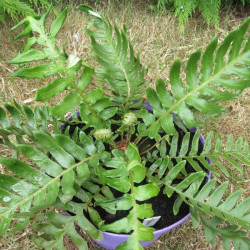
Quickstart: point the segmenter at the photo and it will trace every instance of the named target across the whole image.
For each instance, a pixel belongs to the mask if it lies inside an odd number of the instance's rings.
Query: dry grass
[[[178,21],[171,15],[167,13],[159,15],[153,14],[147,11],[145,6],[139,4],[133,6],[129,5],[121,7],[112,5],[97,5],[98,9],[107,13],[112,21],[117,21],[118,25],[125,23],[134,45],[136,51],[140,52],[142,64],[148,68],[148,77],[154,85],[157,78],[160,77],[167,81],[168,77],[169,69],[174,60],[178,58],[184,61],[184,66],[189,54],[199,48],[204,49],[215,34],[218,33],[220,41],[235,27],[241,24],[243,20],[248,16],[244,9],[238,10],[232,10],[227,13],[223,13],[219,30],[217,31],[212,27],[207,27],[204,21],[199,17],[190,21],[183,37],[178,33]],[[27,80],[10,78],[10,74],[15,70],[14,66],[9,65],[8,61],[21,51],[25,41],[15,41],[14,38],[17,32],[10,32],[11,22],[5,26],[0,26],[0,103],[14,98],[20,103],[33,97],[35,90],[40,87],[46,85],[45,80]],[[221,243],[218,239],[214,246],[206,243],[202,229],[194,230],[189,220],[179,227],[173,230],[158,240],[150,249],[222,249]],[[239,99],[228,103],[233,109],[233,113],[217,122],[210,122],[204,132],[205,133],[210,129],[216,131],[221,131],[225,137],[231,133],[236,137],[243,136],[249,140],[249,92],[244,92]],[[86,61],[92,63],[88,45],[89,40],[84,34],[82,27],[84,26],[86,18],[78,10],[77,12],[70,8],[67,20],[59,37],[59,44],[64,47],[68,53],[76,53]],[[0,239],[0,249],[37,249],[28,237],[30,231],[28,227],[26,230],[19,233],[14,234],[14,236]],[[246,189],[248,186],[249,174],[247,171],[243,182],[241,176],[235,172],[231,180],[231,191],[240,187]],[[100,249],[86,236],[90,249]],[[67,249],[75,249],[70,241],[67,237],[65,241]],[[60,96],[54,99],[54,103],[59,100]],[[2,155],[7,153],[0,149]]]

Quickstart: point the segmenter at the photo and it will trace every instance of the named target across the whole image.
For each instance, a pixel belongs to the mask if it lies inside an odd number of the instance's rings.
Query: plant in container
[[[236,98],[249,84],[250,41],[246,39],[249,18],[238,28],[229,33],[220,46],[217,45],[218,39],[214,38],[203,53],[199,50],[192,53],[187,64],[184,84],[180,75],[180,61],[175,61],[171,68],[168,88],[162,79],[157,80],[155,89],[148,86],[149,82],[145,81],[146,71],[141,65],[127,36],[126,28],[119,29],[116,24],[112,25],[109,20],[85,5],[80,5],[79,9],[89,13],[91,20],[85,29],[86,35],[90,37],[93,56],[99,66],[95,67],[88,65],[76,55],[70,54],[57,46],[57,35],[65,20],[68,9],[63,10],[47,28],[46,20],[50,10],[41,16],[27,17],[13,28],[25,27],[18,37],[28,36],[24,51],[9,62],[20,66],[13,76],[32,79],[52,76],[49,84],[37,90],[35,100],[41,102],[61,93],[66,93],[62,101],[53,106],[45,105],[28,106],[14,102],[4,104],[0,109],[0,144],[13,150],[12,157],[0,157],[0,163],[6,169],[0,176],[0,233],[9,235],[29,225],[32,229],[34,242],[40,247],[47,249],[63,249],[63,236],[68,235],[79,249],[87,249],[87,244],[76,230],[75,223],[101,245],[110,249],[141,249],[187,218],[189,208],[194,227],[198,226],[199,221],[203,224],[208,242],[213,242],[217,234],[221,234],[224,247],[228,250],[231,241],[236,249],[245,249],[250,245],[244,230],[249,228],[249,216],[250,198],[241,199],[242,190],[236,190],[232,193],[227,189],[228,181],[218,184],[215,177],[206,183],[209,171],[216,177],[223,175],[229,177],[228,169],[234,168],[243,174],[245,166],[249,166],[249,151],[247,141],[240,137],[236,142],[231,134],[224,145],[220,135],[209,132],[204,143],[199,128],[207,119],[219,117],[227,111],[220,103]],[[64,115],[71,111],[70,120]],[[209,165],[208,158],[214,163]],[[230,224],[221,224],[224,220]],[[66,210],[71,216],[65,215]]]

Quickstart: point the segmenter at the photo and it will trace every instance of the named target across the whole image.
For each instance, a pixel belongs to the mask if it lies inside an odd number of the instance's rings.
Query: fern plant
[[[230,6],[231,3],[232,5],[232,0],[223,0],[225,1],[217,0],[213,0],[209,1],[205,0],[192,0],[188,1],[182,0],[158,0],[156,6],[152,3],[149,5],[151,9],[157,11],[162,10],[166,10],[164,9],[168,8],[174,12],[174,16],[178,18],[180,30],[183,32],[186,25],[188,21],[192,16],[195,11],[200,11],[203,17],[206,21],[208,25],[211,23],[216,27],[218,27],[219,23],[219,12],[222,8],[226,6]],[[240,1],[242,5],[249,4],[249,0],[242,0]]]
[[[4,23],[6,22],[6,15],[10,16],[12,19],[17,21],[18,20],[20,16],[35,15],[35,13],[32,7],[35,6],[36,8],[39,4],[42,8],[47,8],[50,4],[51,1],[47,0],[1,0],[0,5],[0,20],[3,24]]]
[[[84,231],[101,244],[103,240],[103,232],[128,233],[128,239],[119,245],[116,249],[142,249],[140,242],[155,240],[153,227],[145,224],[145,220],[154,217],[154,211],[150,199],[163,193],[167,203],[173,197],[173,213],[177,215],[183,202],[189,205],[194,227],[201,221],[204,227],[208,242],[213,242],[217,234],[221,234],[224,248],[228,250],[231,241],[236,249],[248,248],[249,242],[244,229],[249,229],[249,216],[250,198],[242,199],[243,190],[239,190],[229,193],[228,182],[217,184],[217,180],[221,175],[230,176],[228,169],[233,168],[243,174],[249,163],[249,150],[247,141],[240,137],[236,142],[231,134],[223,144],[219,133],[215,139],[213,132],[208,133],[203,149],[199,148],[201,135],[199,129],[192,133],[187,130],[195,127],[199,128],[208,118],[217,116],[226,111],[220,103],[237,97],[249,84],[250,44],[246,34],[250,19],[246,20],[240,27],[232,31],[218,47],[216,36],[207,47],[204,53],[199,50],[192,53],[187,64],[185,80],[185,85],[180,76],[180,60],[174,63],[170,71],[170,91],[166,90],[166,83],[161,79],[157,81],[156,90],[148,86],[148,81],[145,81],[146,71],[140,64],[139,56],[135,55],[133,46],[127,35],[126,28],[119,29],[116,24],[112,25],[108,18],[101,15],[84,4],[78,8],[92,16],[85,29],[86,33],[91,39],[91,46],[95,60],[100,64],[94,69],[75,54],[67,54],[65,50],[57,46],[57,35],[66,19],[67,9],[61,12],[48,28],[46,22],[50,9],[44,15],[34,17],[28,16],[13,28],[25,27],[17,37],[29,36],[23,52],[9,62],[19,67],[13,76],[31,79],[36,78],[53,77],[51,83],[36,91],[35,101],[44,101],[66,91],[63,101],[53,106],[34,106],[20,105],[15,102],[5,104],[0,109],[0,144],[12,150],[12,157],[0,157],[0,163],[7,170],[0,175],[0,233],[9,235],[31,224],[33,240],[39,247],[47,249],[64,249],[63,240],[64,235],[68,235],[79,249],[87,249],[87,244],[75,229],[75,222]],[[110,223],[105,223],[99,208],[111,215],[115,215],[122,211],[126,212],[122,218]],[[206,183],[209,170],[216,177]],[[72,115],[69,120],[64,117],[70,111]],[[225,221],[230,224],[223,227],[219,224]],[[207,162],[208,158],[214,161],[212,165]],[[91,87],[93,80],[96,88]],[[70,216],[60,211],[67,211]],[[183,139],[179,134],[184,133]],[[145,96],[149,103],[145,103]]]

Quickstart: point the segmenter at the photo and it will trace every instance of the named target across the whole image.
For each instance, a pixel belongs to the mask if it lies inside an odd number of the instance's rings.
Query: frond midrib
[[[127,92],[126,101],[124,109],[124,113],[126,113],[127,109],[127,108],[131,94],[131,91],[129,78],[126,71],[126,67],[123,63],[119,55],[120,54],[117,54],[116,48],[113,43],[109,36],[108,37],[107,35],[106,40],[108,43],[112,48],[114,52],[114,54],[117,60],[116,60],[120,66],[122,70],[126,80],[127,86]]]
[[[228,217],[233,217],[235,221],[236,220],[242,221],[243,219],[244,221],[244,217],[240,217],[234,214],[230,213],[230,211],[226,211],[222,209],[217,206],[213,206],[203,201],[201,201],[190,195],[188,195],[184,193],[176,188],[172,186],[167,184],[160,180],[157,181],[159,181],[173,191],[174,191],[180,195],[181,196],[183,196],[188,199],[194,201],[197,205],[192,204],[194,206],[198,209],[203,212],[202,208],[200,205],[208,206],[210,211],[210,213],[214,213],[213,210],[214,209],[218,211],[223,215],[227,215],[225,216],[220,216],[217,214],[215,214],[216,216],[221,218],[224,220],[228,221],[227,218]],[[238,223],[234,223],[234,224],[239,225],[243,227],[242,225]],[[190,204],[188,203],[184,200],[189,206]],[[234,208],[230,209],[233,210]]]
[[[247,51],[241,54],[236,58],[229,63],[227,64],[219,71],[208,80],[204,82],[205,83],[199,85],[195,88],[189,92],[184,96],[180,99],[165,112],[155,121],[144,131],[146,132],[152,127],[150,126],[154,126],[157,124],[165,117],[169,114],[171,114],[180,104],[184,103],[187,98],[196,93],[201,89],[218,78],[219,76],[223,74],[223,72],[229,68],[239,60],[243,55],[243,58],[245,54],[249,52]]]
[[[14,211],[20,206],[26,202],[32,199],[38,195],[39,195],[39,193],[45,190],[52,184],[59,179],[65,174],[74,169],[79,165],[80,165],[84,162],[91,160],[94,157],[100,155],[100,153],[96,154],[95,154],[77,163],[63,171],[62,172],[62,173],[54,178],[41,188],[37,191],[31,195],[29,196],[17,203],[11,208],[6,211],[4,211],[1,215],[0,213],[0,218],[5,216],[6,215],[11,211]]]

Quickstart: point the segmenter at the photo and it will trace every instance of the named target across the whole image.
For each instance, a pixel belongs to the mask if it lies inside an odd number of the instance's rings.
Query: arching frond
[[[125,26],[120,30],[115,23],[114,28],[107,18],[97,16],[96,20],[88,23],[96,30],[89,29],[85,29],[86,33],[90,36],[92,42],[91,47],[94,53],[94,56],[101,66],[95,70],[98,78],[102,83],[106,83],[111,88],[110,90],[114,95],[113,100],[122,105],[122,112],[126,113],[129,109],[134,107],[134,103],[140,101],[144,96],[146,83],[144,79],[146,71],[140,64],[139,54],[136,58],[132,44],[127,37],[127,32]],[[87,9],[85,5],[83,5],[78,7],[79,9],[87,12],[96,17],[96,13]]]
[[[241,92],[249,86],[250,71],[249,68],[250,63],[249,40],[245,35],[250,21],[249,17],[242,26],[232,31],[224,40],[217,50],[217,38],[216,36],[207,47],[202,56],[200,71],[198,68],[198,62],[201,56],[200,50],[195,51],[190,57],[187,64],[186,75],[186,85],[184,85],[180,76],[180,61],[175,61],[170,70],[170,81],[172,92],[167,92],[164,80],[158,79],[156,86],[156,91],[152,88],[147,88],[147,96],[153,110],[154,117],[146,122],[145,118],[142,117],[147,125],[140,126],[140,136],[144,136],[149,135],[150,138],[158,138],[158,133],[160,129],[169,134],[174,134],[174,126],[172,113],[177,114],[188,128],[198,127],[201,122],[205,121],[209,114],[214,116],[222,113],[225,109],[219,103],[235,98]],[[194,112],[200,112],[200,118],[194,115]],[[145,111],[144,117],[150,116]]]
[[[203,212],[196,213],[198,212],[196,210],[192,208],[191,211],[191,217],[193,221],[198,221],[197,213],[199,215],[200,218],[205,231],[205,234],[207,241],[213,244],[217,235],[221,235],[222,239],[222,243],[225,250],[229,250],[230,248],[230,242],[232,242],[235,249],[247,249],[250,243],[250,239],[246,237],[246,232],[241,230],[236,230],[239,228],[238,227],[234,225],[221,227],[220,223],[221,224],[223,220],[215,216],[209,219],[205,217],[205,215],[201,213]]]
[[[87,219],[83,217],[82,210],[84,206],[79,204],[73,205],[69,201],[79,192],[81,184],[89,178],[90,173],[89,166],[94,166],[90,161],[98,162],[102,152],[100,147],[92,146],[92,151],[89,151],[88,145],[83,143],[76,144],[73,140],[66,136],[61,134],[54,134],[53,137],[45,133],[37,131],[33,131],[33,140],[39,144],[39,148],[32,144],[16,144],[14,149],[32,162],[29,164],[15,158],[9,158],[1,157],[0,162],[6,169],[12,172],[12,175],[0,174],[0,230],[1,234],[5,233],[9,228],[13,231],[19,230],[31,222],[35,231],[44,232],[42,236],[36,239],[37,245],[57,246],[62,243],[62,238],[64,234],[68,234],[73,240],[77,244],[79,236],[73,231],[69,231],[74,225],[74,220],[78,221],[83,230],[88,228],[90,235],[100,240],[101,236],[97,230]],[[45,209],[57,207],[57,203],[61,205],[67,203],[72,208],[67,211],[73,211],[77,217],[70,218],[58,215],[49,211],[50,216],[45,216]],[[40,211],[44,216],[44,223],[34,224],[32,220],[37,221],[36,216],[41,217],[38,213]],[[45,243],[44,239],[51,228],[55,234],[50,235]],[[54,242],[51,238],[57,236]],[[66,226],[62,228],[65,220]],[[47,152],[52,156],[50,158]],[[13,229],[10,227],[16,225]]]
[[[250,164],[250,159],[248,142],[241,137],[234,141],[233,135],[229,135],[226,143],[223,142],[219,133],[214,138],[214,134],[211,130],[205,139],[205,143],[202,147],[200,130],[197,130],[194,134],[187,132],[181,140],[178,132],[167,142],[166,142],[163,138],[161,142],[157,143],[157,150],[155,150],[155,155],[151,157],[154,161],[149,168],[148,174],[157,174],[158,178],[162,178],[175,164],[185,159],[188,165],[189,163],[189,171],[209,171],[218,176],[222,173],[229,177],[228,169],[235,169],[243,174],[245,170]],[[167,143],[169,143],[169,150],[166,152]],[[146,155],[147,149],[141,154]],[[215,145],[214,149],[211,145]],[[210,165],[210,161],[212,161]]]

